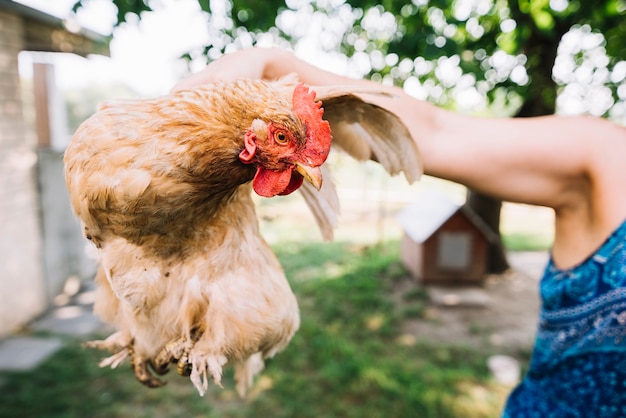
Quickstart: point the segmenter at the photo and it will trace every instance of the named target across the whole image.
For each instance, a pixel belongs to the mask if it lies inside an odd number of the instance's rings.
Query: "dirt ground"
[[[529,251],[525,252],[510,252],[507,256],[511,268],[505,274],[489,276],[482,285],[465,287],[445,287],[425,286],[431,301],[426,308],[425,319],[410,319],[405,322],[404,331],[407,342],[425,340],[432,342],[447,342],[490,349],[496,352],[500,349],[504,353],[513,353],[531,349],[534,341],[539,307],[538,284],[548,259],[548,251]],[[398,210],[408,204],[401,199],[393,201],[391,192],[387,192],[385,202],[363,199],[342,202],[342,215],[337,233],[340,238],[343,230],[353,241],[357,235],[369,232],[374,241],[402,235],[396,217]],[[551,235],[553,213],[548,209],[522,205],[504,204],[501,228],[509,233],[542,233]],[[398,285],[394,295],[398,305],[406,304],[402,294],[415,289],[416,281],[406,281]]]
[[[410,319],[405,322],[404,331],[407,342],[423,340],[433,342],[443,342],[484,348],[489,347],[496,351],[500,349],[505,353],[531,349],[535,335],[539,305],[538,292],[538,283],[548,256],[546,252],[515,252],[509,254],[510,270],[503,274],[490,276],[481,286],[461,287],[449,287],[427,286],[426,289],[430,298],[425,314],[425,319]],[[397,287],[396,296],[399,303],[404,303],[402,295],[414,287],[414,283],[407,281]]]

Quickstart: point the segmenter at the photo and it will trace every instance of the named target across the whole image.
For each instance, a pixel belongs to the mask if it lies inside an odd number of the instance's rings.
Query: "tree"
[[[412,0],[267,0],[261,8],[256,0],[229,0],[217,1],[197,0],[220,34],[200,51],[191,51],[183,57],[191,60],[205,57],[210,62],[245,38],[253,44],[265,35],[295,45],[306,35],[306,26],[312,22],[321,22],[318,35],[320,48],[343,53],[354,68],[360,68],[363,76],[402,86],[423,98],[442,106],[482,112],[498,110],[512,116],[529,117],[555,113],[558,95],[575,82],[581,84],[585,77],[603,89],[602,99],[583,103],[581,110],[605,116],[624,117],[626,113],[626,42],[626,2],[622,0],[518,0]],[[496,232],[499,228],[500,202],[469,191],[468,201]],[[563,37],[572,33],[582,39],[586,36],[597,36],[588,48],[583,41],[569,50],[565,59],[569,69],[556,76],[553,71]],[[152,2],[145,0],[111,0],[118,8],[118,24],[125,22],[128,13],[141,14],[152,10]],[[492,272],[502,271],[507,266],[502,249],[495,246],[492,252]],[[83,4],[78,0],[75,10]],[[302,25],[302,15],[308,16]]]

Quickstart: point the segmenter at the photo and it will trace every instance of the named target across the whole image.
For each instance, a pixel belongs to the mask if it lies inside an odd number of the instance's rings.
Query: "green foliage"
[[[443,106],[454,106],[456,84],[452,85],[436,71],[443,56],[458,61],[458,68],[473,81],[476,91],[490,102],[518,109],[520,117],[554,113],[558,88],[551,76],[560,38],[574,26],[588,25],[591,29],[604,35],[606,51],[611,61],[609,67],[626,58],[626,4],[625,0],[571,1],[527,0],[518,1],[496,0],[483,2],[432,0],[383,0],[268,0],[260,7],[254,0],[229,0],[226,16],[230,23],[217,29],[218,33],[200,52],[210,60],[218,57],[245,35],[254,44],[264,32],[295,45],[302,34],[300,28],[294,33],[280,24],[278,17],[308,9],[312,16],[323,15],[337,20],[341,14],[347,27],[341,29],[323,29],[320,36],[339,37],[337,42],[331,42],[326,47],[343,53],[350,58],[370,61],[371,68],[363,75],[377,80],[387,78],[400,86],[412,77],[435,89],[427,98]],[[118,24],[126,22],[128,14],[141,15],[152,10],[153,2],[146,0],[110,0],[118,7]],[[503,52],[518,63],[499,67],[496,57]],[[213,10],[208,0],[197,0],[203,10],[209,13],[209,27]],[[609,82],[608,86],[617,98],[617,86]],[[198,54],[190,52],[182,56],[187,59],[195,58]],[[527,75],[520,77],[518,66],[523,66]],[[86,0],[78,0],[74,7],[76,11]]]
[[[153,10],[149,4],[149,0],[111,0],[117,9],[117,21],[116,25],[126,22],[129,14],[133,14],[140,18],[142,13]],[[85,3],[90,0],[76,0],[72,9],[75,12],[82,7],[84,2]],[[204,0],[197,0],[202,4]]]
[[[230,15],[234,23],[234,28],[245,28],[251,32],[268,32],[275,24],[275,20],[280,11],[286,7],[284,0],[269,0],[264,2],[261,8],[259,2],[254,0],[238,0],[232,4],[232,9]]]
[[[487,353],[460,346],[437,345],[423,341],[407,343],[400,339],[402,319],[396,304],[391,302],[391,293],[395,285],[409,279],[398,263],[398,241],[372,246],[356,246],[350,243],[314,244],[284,242],[275,247],[300,303],[302,323],[300,329],[288,347],[268,362],[246,401],[238,400],[233,390],[232,371],[225,374],[223,390],[211,384],[208,395],[201,399],[187,378],[181,378],[172,372],[164,377],[168,382],[164,388],[148,389],[137,383],[126,362],[115,370],[97,368],[101,353],[81,348],[78,341],[68,341],[67,347],[32,372],[2,376],[4,382],[0,391],[0,417],[108,417],[274,417],[330,417],[353,418],[367,417],[478,418],[497,417],[509,389],[491,382],[486,366]],[[425,295],[418,291],[407,292],[407,300],[424,303]]]

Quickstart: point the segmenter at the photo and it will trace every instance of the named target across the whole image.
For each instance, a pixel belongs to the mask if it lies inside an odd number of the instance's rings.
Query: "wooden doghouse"
[[[403,264],[416,279],[426,284],[474,284],[482,282],[486,275],[489,242],[498,242],[498,237],[468,205],[460,204],[441,192],[429,190],[422,193],[417,201],[408,206],[398,214],[398,220],[404,231],[401,247],[401,255]]]

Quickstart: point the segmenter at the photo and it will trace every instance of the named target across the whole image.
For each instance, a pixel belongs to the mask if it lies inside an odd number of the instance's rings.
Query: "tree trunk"
[[[467,199],[466,203],[485,223],[491,230],[497,234],[498,238],[501,237],[499,228],[500,222],[500,217],[502,202],[489,196],[476,192],[472,190],[468,190]],[[492,274],[499,274],[504,272],[510,267],[507,259],[502,241],[499,238],[497,242],[491,242],[489,245],[487,263],[487,273]]]

